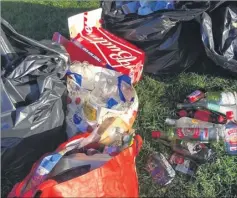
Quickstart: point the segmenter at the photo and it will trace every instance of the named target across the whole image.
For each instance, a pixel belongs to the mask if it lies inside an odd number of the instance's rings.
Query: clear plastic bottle
[[[160,138],[166,140],[172,140],[176,139],[194,141],[199,141],[205,143],[207,143],[211,141],[219,141],[222,137],[223,139],[224,129],[224,125],[223,128],[218,127],[208,128],[200,128],[180,127],[176,128],[172,131],[167,131],[167,133],[159,131],[153,131],[152,133],[152,137],[155,138]]]
[[[214,102],[210,102],[205,99],[203,99],[195,103],[189,103],[177,104],[177,108],[180,109],[194,109],[205,108],[209,110],[217,112],[225,115],[227,111],[233,111],[236,119],[237,117],[237,105],[220,105]]]
[[[205,94],[207,101],[211,101],[221,105],[233,105],[237,104],[237,93],[235,92],[208,92]]]
[[[122,111],[126,109],[130,106],[130,102],[132,102],[135,94],[133,89],[131,85],[122,80],[120,84],[119,81],[119,77],[117,76],[112,76],[108,74],[101,72],[100,72],[95,75],[95,88],[92,90],[91,95],[89,100],[93,105],[91,106],[96,106],[108,108],[110,109]]]
[[[225,128],[224,139],[226,152],[230,155],[237,155],[237,123],[234,119],[233,112],[229,111],[226,115],[227,119],[228,120]]]
[[[207,122],[195,119],[194,119],[187,117],[183,117],[177,120],[168,118],[165,121],[166,124],[170,125],[174,125],[176,127],[182,127],[199,128],[197,127],[202,128],[212,128],[214,127],[223,128],[223,125],[211,123],[212,122]]]
[[[95,75],[95,89],[91,92],[92,98],[93,101],[99,105],[97,106],[106,107],[107,107],[109,98],[113,98],[116,102],[119,102],[120,98],[119,100],[117,81],[117,78],[113,76],[108,75],[102,72],[100,72]]]

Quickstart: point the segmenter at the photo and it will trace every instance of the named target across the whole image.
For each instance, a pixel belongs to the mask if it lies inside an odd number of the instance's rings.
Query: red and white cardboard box
[[[91,11],[82,13],[68,18],[68,22],[70,34],[70,38],[74,45],[78,47],[77,57],[75,59],[75,52],[73,59],[81,62],[86,61],[96,66],[106,67],[127,75],[132,79],[132,83],[138,82],[141,78],[142,73],[144,64],[145,55],[143,51],[139,49],[135,46],[128,42],[110,33],[101,27],[101,19],[102,9],[101,8]],[[86,56],[85,53],[88,55],[90,56]],[[96,62],[98,64],[93,64]]]

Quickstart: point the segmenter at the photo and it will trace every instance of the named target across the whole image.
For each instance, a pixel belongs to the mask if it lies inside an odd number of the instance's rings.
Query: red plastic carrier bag
[[[60,145],[55,152],[43,156],[39,161],[35,163],[29,175],[21,182],[17,183],[7,197],[138,197],[139,193],[138,186],[138,180],[136,170],[135,159],[142,145],[142,140],[140,136],[136,135],[134,138],[133,144],[115,156],[98,168],[95,169],[88,172],[86,166],[78,171],[69,172],[62,177],[63,172],[57,175],[51,176],[61,162],[60,160],[62,156],[69,156],[75,154],[77,151],[75,145],[79,142],[90,137],[88,133],[82,134],[73,137],[67,142]],[[84,147],[93,148],[93,144],[90,144]],[[38,170],[38,176],[34,175]],[[60,172],[62,167],[59,168]],[[44,169],[40,166],[44,166]]]

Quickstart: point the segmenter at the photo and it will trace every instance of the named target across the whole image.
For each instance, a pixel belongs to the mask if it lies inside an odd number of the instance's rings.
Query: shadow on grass
[[[222,78],[232,80],[236,80],[237,76],[236,73],[230,71],[225,69],[218,65],[217,65],[211,60],[206,56],[204,49],[203,50],[203,51],[199,56],[194,64],[183,73],[189,74],[194,73],[201,75],[206,75],[212,77]],[[171,79],[175,79],[177,77],[177,73],[172,73],[170,74],[160,75],[146,74],[150,77],[156,80],[158,80],[164,82],[170,82]]]

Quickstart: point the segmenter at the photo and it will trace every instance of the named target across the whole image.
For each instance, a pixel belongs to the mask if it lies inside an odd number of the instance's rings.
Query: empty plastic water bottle
[[[100,106],[102,107],[111,108],[115,105],[117,105],[120,101],[118,91],[117,81],[117,77],[113,76],[111,76],[102,72],[95,74],[95,87],[93,91],[91,93],[92,100]]]
[[[180,127],[176,128],[172,131],[163,132],[159,131],[153,131],[152,133],[152,137],[155,138],[160,138],[166,140],[171,140],[178,139],[182,140],[199,141],[205,143],[207,143],[211,141],[218,141],[223,138],[224,132],[224,125],[223,127],[203,128],[196,128],[184,127]]]
[[[199,128],[211,128],[216,127],[223,128],[223,125],[211,123],[212,122],[207,122],[196,119],[194,119],[187,117],[183,117],[177,120],[168,118],[165,121],[166,124],[175,126],[176,127],[182,127]]]
[[[205,94],[207,101],[211,101],[221,105],[233,105],[237,104],[237,92],[208,92]]]

